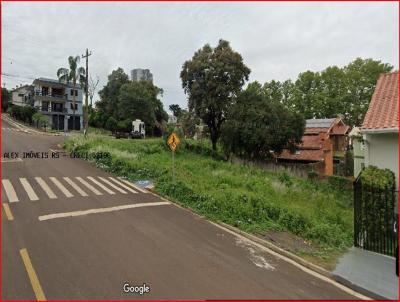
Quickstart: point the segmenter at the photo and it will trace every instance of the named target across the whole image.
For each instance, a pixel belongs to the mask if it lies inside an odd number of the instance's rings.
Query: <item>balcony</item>
[[[47,98],[50,100],[52,99],[63,100],[67,100],[67,95],[52,93],[47,93],[40,91],[36,90],[38,91],[35,91],[34,95],[38,97]]]
[[[67,114],[67,108],[52,108],[51,106],[47,107],[42,107],[38,106],[40,107],[36,107],[39,112],[43,114],[52,115],[63,114]]]

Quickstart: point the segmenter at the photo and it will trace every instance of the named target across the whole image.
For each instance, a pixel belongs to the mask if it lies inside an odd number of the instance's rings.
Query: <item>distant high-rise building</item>
[[[149,69],[134,69],[132,70],[131,71],[131,80],[134,81],[144,81],[142,80],[153,82],[153,76]]]

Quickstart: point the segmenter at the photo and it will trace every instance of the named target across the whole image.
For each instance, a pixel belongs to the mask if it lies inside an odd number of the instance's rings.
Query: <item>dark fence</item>
[[[354,245],[361,248],[394,257],[397,244],[397,235],[395,231],[397,216],[397,196],[398,192],[395,190],[395,186],[385,189],[377,189],[368,187],[363,185],[359,177],[354,183]]]

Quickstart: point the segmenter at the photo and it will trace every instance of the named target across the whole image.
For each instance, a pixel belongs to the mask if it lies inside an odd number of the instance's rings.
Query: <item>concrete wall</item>
[[[393,171],[396,176],[396,180],[398,180],[398,133],[376,133],[372,134],[364,134],[365,148],[365,166],[373,165],[382,168],[387,168]]]

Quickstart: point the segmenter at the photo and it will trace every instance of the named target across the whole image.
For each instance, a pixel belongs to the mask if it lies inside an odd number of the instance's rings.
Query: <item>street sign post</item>
[[[175,151],[177,147],[180,143],[180,139],[179,138],[175,132],[172,132],[170,136],[168,137],[167,142],[172,152],[172,173],[173,183],[175,183]]]

